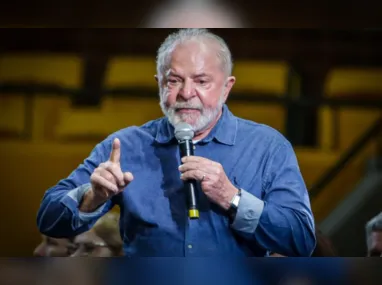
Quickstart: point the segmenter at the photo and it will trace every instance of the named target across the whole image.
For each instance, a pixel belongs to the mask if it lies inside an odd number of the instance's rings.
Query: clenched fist
[[[121,151],[120,148],[120,142],[118,138],[113,141],[111,154],[109,160],[100,164],[93,172],[90,178],[91,184],[91,189],[86,194],[80,207],[80,210],[84,212],[90,212],[94,210],[113,196],[123,191],[123,190],[133,179],[133,175],[129,172],[122,173],[120,162]]]
[[[179,168],[182,180],[186,180],[193,179],[201,181],[201,188],[208,198],[225,209],[229,209],[232,198],[238,193],[238,189],[230,182],[221,164],[199,156],[188,156],[182,158],[182,164]]]

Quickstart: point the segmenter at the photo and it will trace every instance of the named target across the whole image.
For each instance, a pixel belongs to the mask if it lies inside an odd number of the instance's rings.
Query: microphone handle
[[[194,219],[198,219],[199,217],[199,211],[197,206],[197,202],[196,193],[197,192],[196,181],[193,179],[184,182],[185,186],[187,190],[188,210],[189,218]],[[191,140],[187,140],[179,142],[180,154],[181,157],[190,156],[194,155],[194,150],[193,148],[194,146]]]

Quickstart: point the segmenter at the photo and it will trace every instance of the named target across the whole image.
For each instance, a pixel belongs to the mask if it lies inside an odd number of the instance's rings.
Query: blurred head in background
[[[40,244],[35,248],[33,255],[37,257],[62,257],[69,256],[70,254],[70,250],[72,246],[72,240],[68,239],[59,239],[50,237],[43,235],[42,236],[42,240]]]
[[[74,249],[71,257],[104,257],[123,256],[123,244],[122,240],[120,236],[119,227],[119,217],[117,213],[110,212],[105,215],[98,220],[91,230],[88,231],[75,237],[73,244],[74,244]]]
[[[376,216],[369,221],[366,225],[366,233],[367,247],[368,253],[367,251],[367,256],[372,257],[382,257],[382,212]]]
[[[239,12],[237,7],[234,7],[232,3],[220,0],[196,0],[192,1],[180,0],[168,0],[167,2],[161,3],[143,20],[142,25],[145,28],[216,28],[243,28],[247,26],[243,19],[243,15]]]
[[[180,122],[186,122],[192,126],[196,134],[212,128],[221,115],[223,105],[227,99],[230,91],[235,82],[235,78],[231,76],[232,68],[232,59],[230,51],[224,40],[205,29],[184,29],[168,36],[158,50],[157,57],[157,73],[156,77],[159,86],[160,104],[162,111],[168,118],[170,123],[174,126]]]

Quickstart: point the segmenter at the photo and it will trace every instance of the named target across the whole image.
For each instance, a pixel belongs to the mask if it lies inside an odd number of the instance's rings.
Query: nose
[[[42,257],[46,255],[44,248],[44,246],[40,245],[36,247],[33,253],[33,256],[38,257]]]
[[[77,250],[71,254],[70,257],[77,257],[82,256],[81,251],[79,250]]]
[[[196,96],[196,92],[194,84],[191,79],[186,79],[183,84],[181,90],[180,88],[179,96],[185,100],[186,101],[190,100],[192,97]]]

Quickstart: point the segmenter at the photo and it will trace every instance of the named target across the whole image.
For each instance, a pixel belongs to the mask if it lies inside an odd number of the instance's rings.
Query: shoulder
[[[270,126],[252,121],[248,120],[238,117],[236,117],[238,126],[237,131],[237,141],[248,141],[253,143],[258,146],[261,145],[265,146],[269,150],[276,150],[282,147],[292,147],[289,141],[281,132]]]
[[[156,135],[164,119],[165,118],[158,118],[160,119],[153,120],[146,123],[140,126],[130,126],[123,129],[121,129],[111,134],[111,135],[107,138],[112,140],[116,137],[120,138],[122,140],[129,140],[129,141],[145,139],[151,138],[151,139],[155,138]]]
[[[106,151],[111,149],[111,145],[115,138],[119,139],[121,143],[121,147],[126,146],[130,147],[139,144],[141,144],[146,141],[150,142],[155,138],[158,131],[160,127],[163,122],[164,118],[163,117],[158,119],[150,121],[140,126],[131,126],[118,130],[114,132],[108,136],[96,146],[102,146]]]

